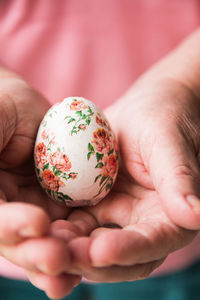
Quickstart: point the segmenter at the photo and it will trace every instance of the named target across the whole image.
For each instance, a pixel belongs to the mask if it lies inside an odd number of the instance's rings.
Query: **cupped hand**
[[[157,191],[146,188],[138,184],[124,172],[120,171],[116,184],[110,194],[96,206],[83,209],[75,209],[69,216],[67,221],[57,221],[52,224],[52,235],[62,238],[68,242],[68,246],[72,256],[72,269],[67,269],[72,273],[81,275],[90,280],[101,282],[109,282],[132,281],[145,278],[155,269],[162,264],[165,259],[170,253],[179,249],[190,243],[195,236],[197,232],[181,228],[174,224],[167,216],[162,206]],[[72,223],[76,229],[72,227]]]
[[[108,109],[106,113],[116,134],[119,143],[121,164],[120,171],[116,184],[110,194],[96,206],[73,210],[66,221],[56,221],[52,226],[53,235],[61,237],[69,242],[68,246],[73,255],[74,266],[71,272],[82,275],[89,279],[100,282],[114,282],[126,280],[134,280],[147,277],[152,271],[162,263],[169,253],[181,248],[190,243],[196,235],[200,225],[199,174],[200,124],[200,104],[189,88],[181,83],[171,79],[167,79],[150,86],[138,83],[133,90],[122,99]]]
[[[0,186],[0,255],[17,265],[34,274],[36,278],[43,275],[43,280],[40,281],[39,287],[46,290],[46,286],[52,286],[48,291],[52,297],[60,297],[70,291],[74,284],[80,281],[80,277],[61,274],[63,269],[63,260],[68,264],[69,260],[69,253],[64,242],[49,236],[50,222],[55,219],[65,217],[68,211],[66,207],[57,205],[43,192],[36,179],[34,168],[33,157],[34,142],[36,137],[38,127],[45,113],[48,109],[49,105],[42,95],[38,93],[23,80],[17,76],[7,73],[0,81]],[[59,277],[60,281],[57,285],[60,289],[59,294],[56,290],[55,284],[50,284],[54,279],[55,275]],[[62,284],[63,278],[67,279],[69,283]]]
[[[44,115],[48,109],[49,105],[42,95],[37,92],[23,80],[17,77],[7,77],[0,80],[0,141],[0,171],[1,179],[0,188],[5,197],[8,202],[23,202],[37,204],[43,207],[50,216],[52,218],[62,217],[67,212],[63,208],[58,206],[49,199],[41,189],[36,179],[34,168],[33,153],[34,143],[39,125]]]
[[[167,78],[163,80],[152,82],[148,85],[148,77],[138,82],[130,92],[124,97],[124,101],[119,101],[116,106],[116,112],[112,114],[111,110],[107,110],[117,134],[123,163],[126,169],[129,173],[138,183],[147,188],[157,191],[163,208],[170,219],[177,225],[187,229],[196,230],[200,229],[200,171],[199,167],[200,159],[200,102],[193,91],[184,84],[176,80]],[[120,116],[120,111],[123,111],[123,117]]]

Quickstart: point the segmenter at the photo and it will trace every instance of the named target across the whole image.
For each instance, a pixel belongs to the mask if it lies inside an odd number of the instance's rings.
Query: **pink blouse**
[[[20,74],[37,89],[39,90],[53,103],[67,96],[82,96],[92,100],[101,108],[108,106],[124,93],[134,80],[156,61],[176,46],[179,42],[199,25],[200,1],[196,0],[100,0],[61,0],[57,1],[39,0],[30,1],[24,0],[1,0],[0,5],[0,62]],[[193,243],[185,248],[169,256],[166,261],[159,269],[157,273],[169,272],[184,267],[200,257],[200,238],[197,237]],[[25,278],[23,271],[0,257],[0,275],[18,278]]]

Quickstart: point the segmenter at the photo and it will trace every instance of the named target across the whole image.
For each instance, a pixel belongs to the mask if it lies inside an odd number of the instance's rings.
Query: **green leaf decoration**
[[[100,183],[101,186],[102,184],[106,179],[107,177],[102,176]]]
[[[92,120],[88,117],[85,121],[87,125],[89,125],[91,121]]]
[[[114,151],[114,149],[111,149],[108,153],[108,155],[111,155]]]
[[[94,148],[91,143],[88,143],[88,149],[90,152],[94,152]]]
[[[88,111],[90,114],[94,114],[90,106],[88,106]]]
[[[73,201],[73,199],[67,195],[63,195],[64,199]]]
[[[89,152],[87,155],[87,159],[89,160],[91,156],[92,154],[93,156],[94,152]]]
[[[64,202],[65,202],[63,198],[64,197],[58,196],[56,198],[61,201]]]
[[[75,121],[75,118],[70,118],[68,122],[66,123],[68,124]]]
[[[82,119],[86,119],[87,115],[85,114],[83,114],[82,117]]]
[[[57,176],[60,175],[62,172],[56,168],[56,166],[53,166],[53,169],[52,167],[54,174],[55,175]]]
[[[96,152],[97,163],[98,162],[101,160],[102,160],[102,159],[104,155],[105,154],[103,154]]]
[[[65,202],[65,200],[68,200],[73,201],[73,199],[67,195],[65,195],[61,192],[58,192],[52,191],[52,195],[54,199],[61,200],[59,201]]]
[[[109,177],[109,181],[111,185],[112,186],[114,182],[112,177]]]
[[[62,193],[60,193],[54,192],[54,199],[55,199],[64,203],[65,203],[65,201]]]
[[[62,173],[60,170],[56,169],[54,172],[55,175],[58,176]]]
[[[106,188],[106,191],[110,190],[112,186],[112,184],[107,184],[105,190]]]
[[[102,168],[103,167],[103,163],[101,162],[100,162],[94,167],[97,168]]]
[[[49,168],[49,163],[48,163],[44,165],[43,170],[43,171]]]
[[[76,114],[80,116],[82,116],[82,111],[76,111]]]
[[[103,175],[100,174],[98,175],[97,175],[94,181],[95,182]]]

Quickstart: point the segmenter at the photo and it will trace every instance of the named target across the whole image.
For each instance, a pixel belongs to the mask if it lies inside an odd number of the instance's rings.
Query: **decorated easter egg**
[[[69,97],[51,107],[40,124],[36,141],[34,154],[36,171],[37,176],[40,183],[50,197],[57,201],[65,202],[67,206],[73,206],[96,205],[110,191],[115,181],[118,170],[118,166],[117,143],[113,132],[107,120],[101,111],[90,101],[80,97]]]

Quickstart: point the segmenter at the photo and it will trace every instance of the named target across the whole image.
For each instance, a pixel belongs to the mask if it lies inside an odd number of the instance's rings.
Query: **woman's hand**
[[[38,285],[41,289],[48,290],[50,297],[61,297],[69,292],[75,284],[80,281],[80,276],[62,275],[63,267],[70,263],[70,255],[65,242],[49,236],[50,221],[67,216],[68,211],[65,206],[59,206],[52,201],[42,190],[37,181],[34,170],[33,156],[34,142],[36,137],[38,126],[49,106],[46,100],[23,80],[11,73],[7,73],[0,80],[0,186],[0,255],[34,275],[37,278],[42,277]],[[49,290],[46,286],[50,286]]]
[[[72,273],[79,274],[89,279],[100,282],[115,282],[127,280],[134,280],[146,277],[165,260],[168,254],[189,244],[196,235],[200,225],[200,216],[199,185],[200,175],[199,171],[200,129],[200,103],[193,93],[184,85],[171,79],[167,79],[159,82],[155,86],[141,85],[136,85],[134,89],[122,99],[107,110],[106,113],[116,134],[119,143],[121,164],[118,179],[109,195],[96,206],[73,210],[66,221],[56,221],[51,228],[53,234],[67,240],[69,248],[72,254],[74,263]]]
[[[108,110],[108,114],[118,137],[121,156],[125,170],[140,184],[146,188],[157,191],[159,197],[163,208],[170,219],[177,225],[187,229],[198,230],[200,227],[200,171],[199,167],[200,137],[200,102],[192,90],[182,83],[173,79],[164,79],[148,85],[148,81],[144,78],[120,101],[116,105],[116,112],[110,113],[112,108]]]

